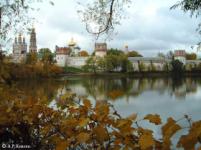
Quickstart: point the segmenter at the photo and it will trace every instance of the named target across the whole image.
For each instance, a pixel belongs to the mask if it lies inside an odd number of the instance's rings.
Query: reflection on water
[[[128,115],[134,112],[138,112],[139,116],[148,114],[149,113],[158,113],[165,119],[169,116],[174,116],[178,118],[184,114],[188,114],[197,119],[201,119],[198,114],[201,113],[200,104],[201,90],[201,78],[184,78],[179,80],[175,80],[170,78],[125,78],[109,77],[105,78],[79,77],[66,77],[58,81],[54,80],[30,81],[21,81],[12,86],[7,88],[8,90],[4,89],[4,92],[1,92],[0,96],[1,100],[3,96],[8,96],[17,97],[19,92],[23,93],[23,97],[20,97],[20,99],[32,99],[36,101],[43,101],[44,104],[50,105],[57,105],[56,97],[70,91],[76,93],[78,96],[87,97],[94,102],[97,101],[104,101],[108,100],[115,105],[122,115]]]
[[[134,96],[135,97],[139,96],[145,92],[150,91],[155,91],[159,93],[157,94],[161,94],[168,93],[170,97],[174,96],[178,99],[185,99],[187,95],[192,93],[196,93],[200,85],[201,87],[201,77],[200,79],[196,78],[187,78],[178,80],[169,78],[133,78],[135,79],[129,78],[116,78],[118,79],[110,78],[67,78],[67,79],[68,84],[65,86],[72,91],[82,96],[91,96],[96,100],[114,100],[121,99],[126,97],[127,100],[132,100]]]

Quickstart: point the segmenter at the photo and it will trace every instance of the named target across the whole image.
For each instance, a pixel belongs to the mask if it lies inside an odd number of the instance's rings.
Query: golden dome
[[[68,46],[75,46],[76,44],[76,43],[72,37],[70,41],[68,44]]]

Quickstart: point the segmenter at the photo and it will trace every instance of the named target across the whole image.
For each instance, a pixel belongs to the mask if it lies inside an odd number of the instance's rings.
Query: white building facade
[[[21,36],[23,35],[19,34],[19,36],[15,38],[15,41],[13,45],[13,50],[12,61],[15,63],[20,63],[26,60],[27,50],[27,45],[25,41],[25,38]]]
[[[105,43],[95,43],[95,56],[99,57],[103,57],[107,55],[107,44]]]

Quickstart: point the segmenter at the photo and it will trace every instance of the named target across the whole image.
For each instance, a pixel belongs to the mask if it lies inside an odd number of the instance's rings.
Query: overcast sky
[[[185,14],[180,10],[169,10],[170,7],[178,1],[176,0],[134,0],[130,8],[126,10],[126,14],[127,18],[122,21],[121,25],[114,30],[119,33],[114,36],[112,41],[107,41],[109,48],[115,48],[124,49],[125,44],[129,46],[129,50],[136,50],[146,56],[154,56],[159,52],[163,52],[165,53],[170,50],[179,49],[185,49],[189,51],[197,51],[190,48],[195,45],[199,42],[201,36],[196,32],[196,27],[197,29],[199,19],[190,18],[189,14]],[[81,48],[90,52],[92,52],[94,47],[94,40],[92,36],[85,31],[85,25],[81,21],[77,13],[78,7],[75,0],[55,0],[55,6],[48,5],[42,4],[41,9],[36,15],[38,21],[35,25],[37,34],[38,48],[47,47],[53,50],[55,49],[55,45],[62,46],[67,46],[68,41],[73,37]]]

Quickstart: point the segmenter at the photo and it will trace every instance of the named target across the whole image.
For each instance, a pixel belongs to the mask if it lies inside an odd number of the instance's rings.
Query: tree
[[[54,63],[54,55],[49,48],[43,48],[39,50],[38,55],[39,58],[43,63],[52,64]]]
[[[34,18],[30,16],[30,12],[36,10],[38,10],[32,5],[37,2],[41,2],[42,1],[28,0],[30,1],[26,0],[1,0],[0,3],[0,47],[2,47],[2,44],[6,42],[9,38],[8,33],[11,32],[21,32],[27,29],[27,28],[29,29],[32,25],[32,20],[34,20]],[[53,2],[49,0],[44,0],[47,1],[52,5],[54,5],[54,3]]]
[[[191,17],[195,15],[196,17],[200,16],[201,2],[200,0],[183,0],[176,3],[176,4],[171,7],[171,9],[174,9],[180,7],[182,11],[183,10],[185,12],[189,12],[191,13]],[[201,34],[201,28],[200,30],[201,24],[201,22],[198,26],[199,33]]]
[[[156,55],[161,58],[165,58],[166,57],[164,53],[160,52]]]
[[[174,58],[174,53],[171,51],[169,51],[166,55],[167,58],[173,60]]]
[[[111,48],[112,49],[110,49],[107,51],[107,55],[119,55],[117,56],[124,54],[124,52],[120,50]]]
[[[184,65],[181,61],[177,60],[174,60],[171,62],[173,75],[177,76],[177,77],[181,76],[184,71]]]
[[[79,56],[84,57],[85,57],[89,56],[88,52],[84,50],[79,52]]]
[[[31,52],[27,54],[26,63],[27,64],[31,64],[32,65],[36,64],[37,60],[37,53],[33,53]]]
[[[127,5],[132,1],[130,0],[105,0],[107,1],[99,0],[95,0],[89,4],[83,5],[85,4],[81,4],[82,6],[84,5],[85,7],[81,10],[78,11],[81,16],[83,21],[86,25],[86,30],[90,33],[99,37],[99,35],[104,34],[112,34],[113,31],[115,26],[120,24],[120,21],[123,16],[125,5]]]
[[[189,60],[196,60],[197,58],[197,57],[196,53],[187,53],[186,55],[186,59]]]
[[[144,57],[136,51],[131,51],[129,52],[128,52],[127,56],[130,57]]]
[[[96,57],[91,57],[87,59],[86,62],[86,63],[83,67],[84,70],[90,72],[97,73],[97,69],[98,69]]]

